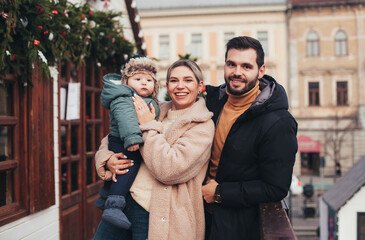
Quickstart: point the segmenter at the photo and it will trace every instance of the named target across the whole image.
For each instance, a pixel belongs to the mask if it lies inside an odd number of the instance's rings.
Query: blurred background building
[[[271,0],[247,1],[229,0],[173,1],[163,0],[157,1],[137,0],[138,7],[148,55],[159,60],[160,67],[159,80],[162,88],[160,98],[164,97],[165,78],[167,67],[181,56],[188,54],[196,58],[204,73],[205,84],[218,85],[224,82],[223,72],[226,41],[235,36],[245,35],[257,38],[262,43],[265,53],[266,72],[274,77],[286,89],[290,103],[290,110],[299,123],[298,141],[299,147],[294,172],[299,175],[318,175],[335,176],[347,171],[365,151],[361,146],[365,146],[364,117],[365,95],[360,93],[365,90],[364,75],[365,69],[364,47],[365,43],[364,26],[365,22],[364,5],[365,1],[327,0]]]
[[[341,172],[346,172],[365,152],[363,147],[365,143],[364,126],[364,109],[365,57],[364,53],[365,41],[364,29],[365,17],[363,6],[365,1],[328,1],[292,0],[288,7],[289,54],[290,58],[289,76],[290,82],[290,94],[291,110],[299,124],[298,138],[299,142],[299,157],[301,174],[311,174],[318,175],[322,164],[325,175],[341,175]]]
[[[137,0],[137,4],[141,18],[141,23],[147,48],[147,54],[160,60],[160,68],[159,79],[162,87],[165,83],[166,71],[169,65],[179,58],[179,55],[191,54],[191,57],[196,58],[204,73],[205,84],[218,85],[224,82],[223,71],[224,63],[225,45],[228,40],[236,36],[245,35],[255,37],[262,42],[266,55],[267,73],[273,75],[284,86],[288,87],[288,42],[286,22],[286,0],[271,0],[247,1],[231,0],[171,1],[165,0],[159,1]]]

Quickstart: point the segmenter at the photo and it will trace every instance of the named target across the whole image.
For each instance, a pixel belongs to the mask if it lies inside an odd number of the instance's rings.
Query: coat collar
[[[177,119],[176,121],[191,122],[203,122],[207,121],[212,118],[213,114],[213,113],[208,111],[204,98],[200,97],[199,97],[197,101],[191,106],[189,110]],[[162,102],[160,105],[160,114],[159,121],[161,121],[166,117],[168,110],[172,108],[172,103],[173,102],[170,101],[166,102]]]

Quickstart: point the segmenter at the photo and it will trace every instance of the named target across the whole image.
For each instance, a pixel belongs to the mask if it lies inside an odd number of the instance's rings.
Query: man
[[[214,113],[213,119],[216,125],[212,154],[206,183],[202,189],[204,200],[208,203],[211,214],[207,213],[207,239],[250,239],[259,239],[259,203],[279,201],[286,196],[290,186],[293,167],[297,150],[297,123],[288,111],[288,101],[284,88],[271,77],[265,75],[264,54],[260,41],[249,37],[236,37],[227,42],[224,71],[225,83],[218,87],[207,86],[207,108]]]

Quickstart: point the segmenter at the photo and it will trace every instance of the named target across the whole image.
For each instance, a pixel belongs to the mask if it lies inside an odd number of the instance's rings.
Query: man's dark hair
[[[264,63],[264,52],[261,43],[257,40],[253,38],[246,36],[239,36],[231,39],[227,42],[226,46],[225,61],[227,60],[227,54],[230,49],[244,50],[247,49],[251,48],[255,50],[257,54],[256,62],[259,69]]]

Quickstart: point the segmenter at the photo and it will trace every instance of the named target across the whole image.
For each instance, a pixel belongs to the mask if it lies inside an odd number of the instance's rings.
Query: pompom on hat
[[[138,73],[143,73],[151,75],[154,81],[154,90],[151,96],[156,98],[158,94],[159,88],[156,76],[158,69],[158,67],[157,62],[145,56],[141,55],[137,55],[133,57],[124,65],[124,66],[121,71],[122,75],[122,84],[123,84],[127,85],[128,81],[129,78],[134,75]]]

